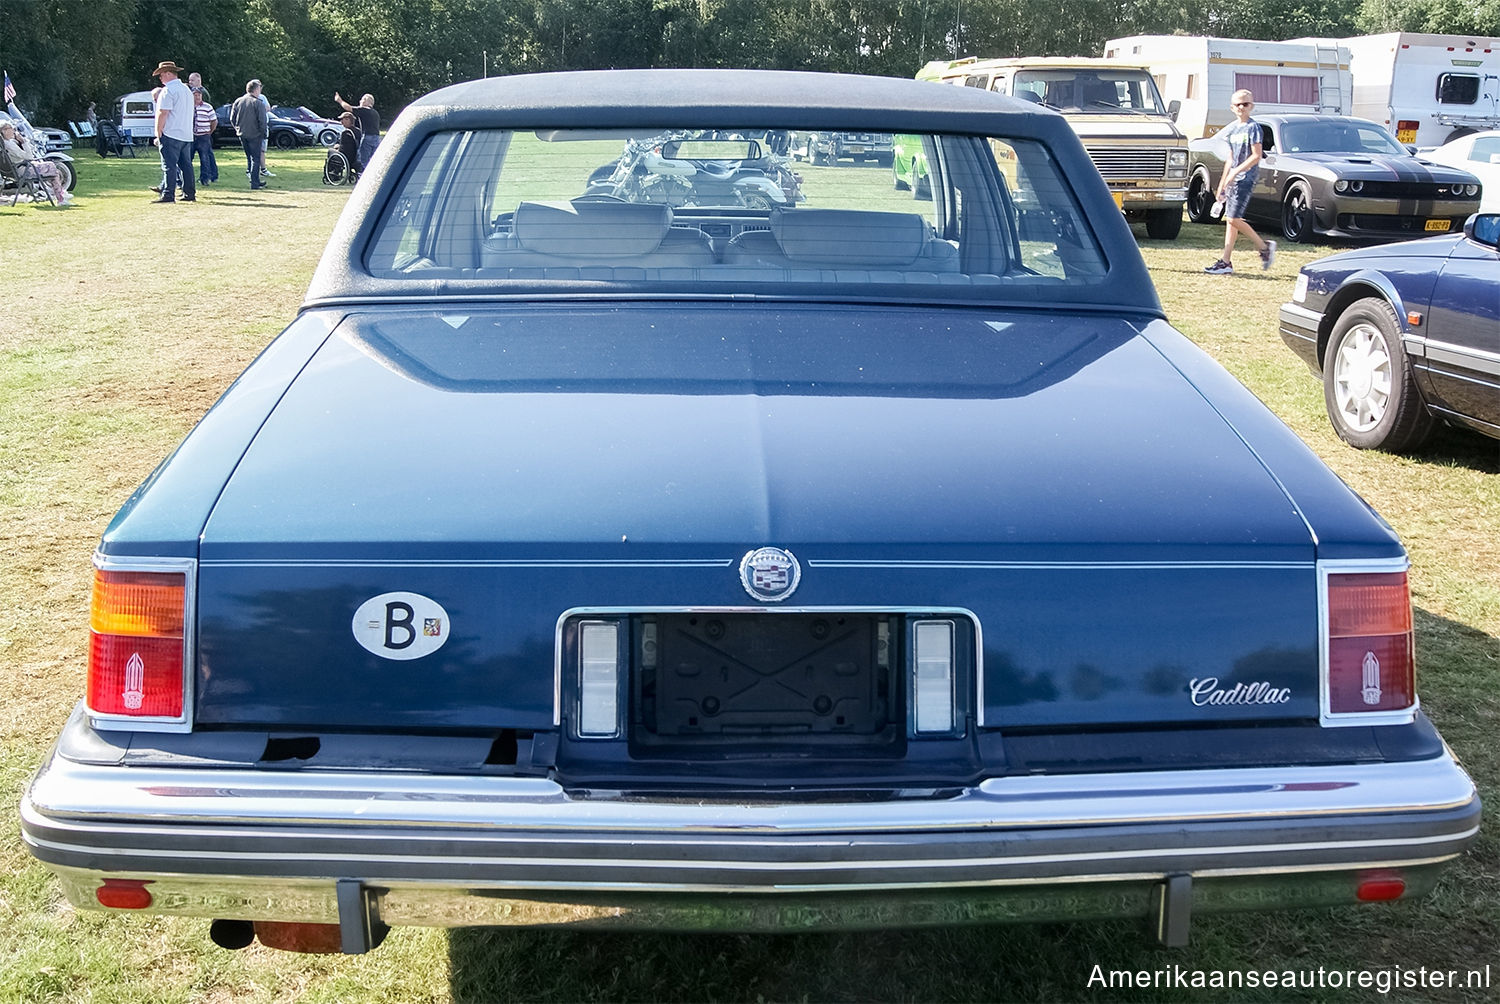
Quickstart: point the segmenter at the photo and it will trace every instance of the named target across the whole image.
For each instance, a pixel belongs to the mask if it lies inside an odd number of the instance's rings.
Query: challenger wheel
[[[1196,224],[1208,224],[1216,222],[1212,217],[1210,211],[1215,198],[1215,193],[1205,172],[1197,171],[1190,182],[1187,198],[1187,211],[1189,219]]]
[[[1295,182],[1288,190],[1283,202],[1281,222],[1281,232],[1288,240],[1296,242],[1308,242],[1314,237],[1314,215],[1306,186],[1301,182]]]
[[[1399,325],[1392,307],[1383,299],[1372,297],[1356,301],[1339,316],[1325,352],[1323,371],[1326,410],[1339,437],[1357,448],[1403,453],[1422,445],[1435,423],[1418,392],[1410,365],[1400,344]]]

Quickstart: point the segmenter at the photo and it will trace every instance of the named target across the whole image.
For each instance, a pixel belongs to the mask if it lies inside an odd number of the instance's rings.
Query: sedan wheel
[[[296,145],[296,136],[290,131],[280,131],[273,136],[271,141],[273,145],[279,149],[293,149]]]
[[[1314,216],[1307,190],[1303,183],[1292,184],[1285,197],[1282,212],[1282,233],[1289,241],[1304,242],[1311,240],[1314,234]]]
[[[1419,446],[1435,424],[1416,387],[1411,369],[1400,344],[1399,327],[1393,309],[1383,299],[1367,298],[1356,302],[1339,317],[1324,357],[1325,404],[1331,421],[1340,438],[1359,448],[1402,452]]]

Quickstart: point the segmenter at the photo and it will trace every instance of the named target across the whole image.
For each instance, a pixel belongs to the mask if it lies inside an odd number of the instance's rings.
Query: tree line
[[[1141,33],[1280,39],[1304,36],[1340,36],[1398,30],[1500,35],[1500,0],[1098,0],[0,0],[0,66],[9,71],[22,109],[48,123],[80,119],[90,100],[111,115],[115,96],[151,87],[150,70],[167,58],[201,73],[215,103],[233,99],[251,77],[260,78],[275,104],[304,104],[327,115],[335,89],[351,100],[369,91],[386,121],[413,98],[448,83],[479,77],[552,70],[666,66],[804,69],[910,77],[927,60],[962,56],[1099,55],[1106,39]]]

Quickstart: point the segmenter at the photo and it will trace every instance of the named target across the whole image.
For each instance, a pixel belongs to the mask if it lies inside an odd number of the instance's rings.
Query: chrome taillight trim
[[[85,707],[91,723],[96,729],[168,733],[187,733],[192,731],[195,702],[194,654],[196,650],[196,584],[197,560],[189,558],[130,556],[111,556],[97,551],[92,558],[96,570],[114,572],[179,573],[184,574],[183,653],[182,679],[183,695],[183,713],[179,716],[136,716],[97,712]]]
[[[1330,675],[1331,668],[1330,637],[1329,576],[1336,574],[1374,574],[1410,571],[1410,561],[1406,556],[1397,558],[1373,559],[1326,559],[1317,561],[1319,656],[1320,726],[1329,727],[1406,725],[1415,721],[1420,705],[1420,699],[1414,692],[1411,707],[1394,711],[1350,712],[1334,712],[1331,708]]]

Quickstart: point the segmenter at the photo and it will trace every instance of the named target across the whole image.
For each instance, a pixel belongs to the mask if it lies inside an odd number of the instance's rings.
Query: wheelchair
[[[344,154],[336,148],[331,148],[326,155],[322,178],[323,184],[331,186],[348,185],[354,184],[358,176],[358,170]]]

